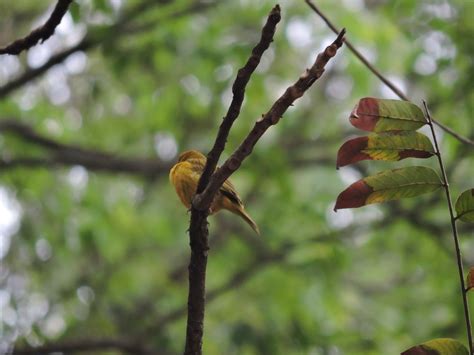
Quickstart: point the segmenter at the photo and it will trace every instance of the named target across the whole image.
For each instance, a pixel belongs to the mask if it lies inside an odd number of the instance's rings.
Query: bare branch
[[[202,354],[202,341],[204,326],[205,294],[205,284],[208,249],[208,233],[207,222],[209,203],[207,206],[197,209],[193,202],[191,209],[191,218],[189,231],[190,239],[191,255],[189,267],[189,278],[188,311],[185,348],[185,354]],[[259,63],[261,57],[272,41],[276,26],[281,19],[280,8],[277,4],[271,11],[263,28],[259,43],[255,46],[250,57],[244,67],[240,69],[232,88],[234,96],[228,111],[220,127],[213,147],[210,152],[205,166],[197,187],[197,193],[203,191],[215,169],[218,160],[225,146],[226,140],[233,123],[239,114],[245,93],[245,88],[253,72]],[[216,189],[211,197],[215,195]]]
[[[89,50],[97,46],[106,41],[114,41],[118,39],[123,32],[121,29],[128,24],[139,15],[148,10],[153,6],[169,4],[170,0],[148,0],[138,4],[125,13],[117,22],[109,27],[106,31],[102,31],[99,36],[93,33],[93,31],[88,33],[78,44],[59,53],[53,56],[44,64],[37,68],[29,69],[19,76],[11,81],[0,87],[0,99],[7,96],[12,92],[45,73],[52,67],[62,62],[76,52]],[[178,17],[185,16],[198,11],[206,10],[216,3],[212,2],[199,2],[192,4],[186,8],[167,15],[166,19],[175,19]],[[146,30],[151,26],[143,26],[141,29]],[[156,22],[152,24],[156,26]]]
[[[229,112],[221,126],[213,149],[209,155],[213,161],[206,164],[207,176],[202,174],[196,196],[194,197],[191,209],[190,233],[191,255],[189,270],[188,318],[185,354],[201,354],[205,300],[205,282],[208,248],[208,233],[207,222],[208,210],[216,192],[228,177],[239,168],[242,162],[251,152],[256,143],[269,127],[277,123],[294,101],[302,96],[323,73],[327,62],[334,56],[343,43],[345,31],[343,29],[334,42],[318,55],[312,67],[306,71],[295,84],[289,87],[286,91],[274,104],[268,112],[258,121],[240,146],[224,164],[209,178],[224,147],[228,134],[233,122],[238,115],[243,97],[244,89],[235,90],[232,104],[236,104],[237,111],[233,111],[229,107]],[[268,38],[272,38],[275,26],[279,19],[280,7],[276,6],[270,14],[264,31],[273,28]],[[267,25],[272,23],[273,16],[274,26]],[[243,75],[245,71],[238,71]],[[209,184],[204,183],[209,179]],[[250,77],[251,71],[246,77]],[[265,38],[264,33],[261,40]]]
[[[315,62],[311,68],[306,70],[296,83],[286,89],[285,93],[276,101],[268,112],[258,121],[245,139],[237,149],[213,176],[205,190],[194,198],[193,205],[200,209],[207,209],[211,204],[214,194],[231,174],[237,170],[245,158],[252,153],[253,148],[260,138],[270,126],[275,125],[295,100],[301,97],[323,73],[327,62],[336,54],[338,49],[343,45],[345,30],[343,29],[334,42],[318,55]]]
[[[201,176],[197,190],[198,193],[202,192],[207,185],[212,174],[214,172],[221,154],[223,151],[231,128],[234,122],[240,114],[240,110],[244,99],[246,86],[249,81],[251,76],[258,65],[264,52],[268,49],[272,41],[277,25],[281,19],[280,8],[277,4],[271,11],[263,28],[261,34],[260,42],[253,48],[251,55],[244,66],[239,70],[232,87],[233,98],[226,115],[223,119],[213,146],[207,157],[207,161],[203,172]]]
[[[27,83],[35,79],[44,73],[52,67],[62,62],[71,55],[76,52],[81,51],[85,51],[93,47],[97,42],[92,41],[88,38],[84,38],[80,43],[53,56],[44,64],[36,68],[30,69],[26,71],[22,74],[16,78],[8,82],[4,85],[0,87],[0,98],[5,97],[15,90],[21,87]]]
[[[345,42],[346,45],[349,49],[370,71],[401,99],[406,101],[410,101],[408,97],[392,82],[388,79],[382,74],[364,57],[362,53],[358,51],[350,41],[346,39]],[[443,130],[461,142],[469,145],[474,146],[474,141],[457,133],[449,127],[433,119],[433,123],[434,123]],[[321,10],[310,0],[304,0],[308,5],[326,24],[333,32],[337,33],[339,32],[337,28]]]
[[[73,0],[58,0],[58,1],[52,13],[49,18],[44,25],[34,30],[29,34],[25,37],[17,40],[3,48],[0,48],[0,54],[6,54],[17,55],[23,51],[28,49],[36,45],[40,41],[42,43],[52,36],[55,31],[56,27],[58,26]]]

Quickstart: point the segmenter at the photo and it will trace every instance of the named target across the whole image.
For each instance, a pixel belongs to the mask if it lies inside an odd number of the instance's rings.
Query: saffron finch
[[[169,175],[171,183],[174,185],[178,196],[184,205],[189,209],[191,206],[192,199],[196,191],[199,179],[203,171],[206,161],[206,157],[201,153],[195,150],[191,150],[181,153],[176,164],[172,168]],[[210,214],[213,214],[223,209],[227,210],[243,218],[257,234],[260,234],[258,227],[245,210],[242,202],[233,184],[228,180],[226,180],[216,194],[210,208]]]

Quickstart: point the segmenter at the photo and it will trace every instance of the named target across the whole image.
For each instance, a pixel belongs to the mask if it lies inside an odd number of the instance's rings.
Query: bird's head
[[[179,155],[178,162],[182,162],[192,160],[206,160],[206,157],[201,153],[195,150],[189,150],[184,152]]]

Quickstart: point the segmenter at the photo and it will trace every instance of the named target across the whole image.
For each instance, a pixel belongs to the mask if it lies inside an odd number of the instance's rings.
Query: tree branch
[[[335,234],[346,235],[345,233],[354,230],[355,226],[351,225],[344,229],[317,234],[303,241],[290,241],[282,243],[273,250],[268,247],[264,247],[255,254],[252,261],[242,267],[227,278],[227,280],[220,285],[213,288],[207,293],[207,301],[211,302],[227,292],[234,290],[242,285],[258,273],[257,272],[274,263],[284,261],[287,256],[303,245],[310,243],[341,241],[335,237]],[[183,306],[159,317],[157,322],[150,326],[146,327],[139,337],[145,339],[163,330],[169,323],[177,320],[186,315],[187,307]],[[378,225],[382,226],[386,225],[387,219],[392,217],[388,217],[380,221]]]
[[[406,101],[410,101],[408,97],[392,82],[388,79],[382,74],[364,57],[362,53],[355,48],[349,40],[345,40],[345,44],[349,49],[365,66],[395,94],[401,99]],[[457,133],[452,129],[437,121],[433,119],[433,123],[452,136],[462,143],[474,146],[474,141]],[[310,0],[304,0],[307,4],[326,24],[335,34],[339,32],[337,28],[321,10]]]
[[[40,41],[42,43],[52,36],[55,31],[56,27],[58,26],[73,0],[58,0],[58,1],[52,13],[49,18],[44,25],[34,30],[29,34],[25,37],[17,40],[3,48],[0,48],[0,54],[6,54],[17,55],[23,51],[28,49],[36,45]]]
[[[209,251],[207,221],[209,205],[199,209],[193,203],[191,209],[191,217],[189,230],[191,253],[189,268],[188,316],[186,332],[185,354],[202,354],[202,340],[204,325],[205,295],[205,283],[208,249]],[[228,111],[220,127],[213,147],[210,152],[205,166],[197,187],[197,193],[203,191],[215,169],[218,160],[223,150],[230,130],[234,121],[239,115],[245,92],[245,88],[253,72],[259,63],[261,57],[272,41],[276,26],[280,19],[280,8],[277,4],[271,11],[263,28],[259,43],[255,46],[250,57],[244,67],[240,69],[232,88],[234,96]]]
[[[205,296],[205,282],[208,248],[208,237],[207,218],[209,208],[216,192],[228,177],[239,168],[242,162],[251,152],[256,143],[269,127],[277,123],[284,113],[295,100],[302,96],[323,73],[326,64],[337,52],[342,45],[345,29],[338,36],[334,43],[327,47],[323,53],[319,54],[313,66],[305,72],[295,84],[287,89],[285,93],[277,100],[268,113],[259,120],[240,146],[224,164],[209,178],[225,145],[226,139],[232,124],[239,112],[243,95],[244,88],[234,90],[234,99],[232,103],[236,105],[237,111],[233,111],[231,107],[218,133],[214,147],[210,154],[211,161],[206,164],[206,175],[202,174],[196,196],[194,197],[191,209],[190,233],[191,257],[189,271],[188,319],[185,354],[202,354],[202,342]],[[270,14],[267,24],[262,31],[271,29],[272,18],[274,23],[273,28],[279,20],[280,9],[277,5]],[[262,32],[262,41],[266,38],[272,39],[274,28],[267,37]],[[243,69],[239,74],[243,76],[246,72]],[[244,85],[249,80],[245,78]],[[204,183],[209,179],[209,185]],[[247,72],[249,78],[251,72]]]
[[[226,115],[223,119],[213,146],[207,157],[207,161],[203,172],[201,176],[197,190],[198,193],[202,192],[207,185],[212,174],[215,170],[220,156],[224,149],[231,128],[234,122],[240,114],[240,110],[244,99],[246,86],[249,81],[251,76],[258,65],[264,52],[268,49],[272,41],[277,25],[281,19],[280,8],[277,4],[271,11],[261,32],[261,37],[259,42],[253,49],[251,55],[244,66],[240,68],[232,87],[233,98]]]
[[[24,73],[0,87],[0,99],[7,96],[12,92],[21,87],[27,83],[35,79],[44,73],[52,67],[62,62],[71,55],[79,51],[85,51],[95,46],[99,42],[92,41],[86,37],[80,43],[53,56],[45,63],[39,67],[25,71]]]
[[[238,148],[220,168],[215,172],[205,190],[200,194],[195,196],[192,205],[201,210],[210,206],[215,193],[230,176],[234,172],[238,169],[245,158],[251,154],[253,148],[260,138],[270,126],[277,124],[283,115],[296,99],[300,98],[324,72],[326,63],[336,54],[338,49],[343,45],[345,31],[343,28],[334,42],[318,55],[315,62],[311,68],[306,70],[296,83],[286,89],[285,93],[276,101],[268,112],[262,116],[260,120],[255,123],[254,127]]]
[[[171,165],[156,158],[132,158],[120,157],[114,154],[91,149],[87,149],[76,145],[68,145],[44,136],[35,131],[29,126],[13,119],[0,121],[0,131],[9,132],[17,135],[27,142],[43,147],[51,152],[49,156],[40,158],[34,157],[21,157],[17,158],[0,160],[0,168],[31,167],[44,167],[61,166],[80,165],[91,170],[140,174],[144,176],[152,178],[160,175],[167,174]]]
[[[460,289],[463,302],[464,314],[465,318],[469,349],[470,355],[474,354],[474,349],[471,323],[470,319],[468,299],[466,293],[467,291],[464,279],[463,263],[455,216],[454,209],[452,202],[451,193],[449,188],[449,184],[446,172],[445,167],[439,147],[433,124],[433,120],[427,105],[426,101],[423,101],[424,108],[426,117],[431,131],[436,154],[441,172],[443,184],[445,191],[447,204],[450,217],[457,264],[460,281]]]
[[[99,36],[90,31],[78,44],[59,53],[51,57],[48,61],[38,68],[29,69],[19,76],[4,85],[0,87],[0,99],[5,97],[15,90],[42,75],[52,67],[62,62],[71,55],[77,52],[89,50],[99,45],[106,40],[110,41],[114,41],[121,37],[118,35],[121,33],[120,29],[128,24],[136,17],[149,9],[149,8],[158,4],[163,5],[169,4],[170,0],[148,0],[136,5],[128,11],[114,24],[109,27],[105,32],[101,31]],[[175,19],[176,17],[188,15],[191,12],[204,10],[210,7],[211,3],[193,3],[187,8],[168,15],[167,18]],[[144,27],[145,30],[150,27]],[[157,26],[155,21],[154,26]]]

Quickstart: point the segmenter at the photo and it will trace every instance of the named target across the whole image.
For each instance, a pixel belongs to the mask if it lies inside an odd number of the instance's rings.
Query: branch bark
[[[231,128],[234,122],[240,114],[240,110],[244,99],[246,86],[249,81],[251,76],[258,65],[264,52],[268,49],[272,41],[277,25],[281,19],[280,9],[278,5],[273,8],[268,17],[267,21],[262,30],[260,41],[253,49],[251,55],[244,66],[240,68],[232,87],[233,98],[226,115],[221,124],[213,147],[207,156],[207,161],[197,189],[198,193],[202,192],[207,185],[212,174],[215,170],[220,156],[224,149]]]
[[[229,177],[238,169],[245,158],[250,155],[257,142],[270,126],[277,124],[289,107],[308,90],[323,73],[326,65],[329,60],[336,55],[338,49],[342,46],[344,40],[345,28],[338,35],[335,41],[317,56],[316,60],[311,68],[305,71],[295,84],[287,88],[285,92],[273,105],[267,113],[263,115],[261,119],[256,122],[253,128],[238,148],[217,171],[213,174],[208,185],[202,193],[196,195],[193,201],[193,206],[199,210],[208,209],[216,192]]]
[[[71,55],[77,52],[88,50],[98,43],[92,41],[88,38],[84,38],[80,43],[53,56],[45,63],[39,67],[25,71],[25,72],[16,78],[8,82],[4,85],[0,87],[0,99],[6,97],[12,92],[21,87],[27,83],[35,79],[47,71],[52,67],[62,62]]]
[[[8,45],[0,49],[0,54],[4,54],[17,55],[23,51],[35,46],[40,41],[42,43],[52,36],[57,26],[58,26],[73,0],[58,0],[58,1],[51,15],[44,25],[34,30],[24,38],[19,39]]]
[[[213,173],[221,152],[224,148],[227,137],[233,122],[238,116],[243,98],[245,86],[253,70],[241,69],[234,85],[234,99],[220,128],[214,146],[209,155],[206,167],[201,177],[196,195],[192,202],[190,228],[191,259],[189,269],[188,317],[185,354],[201,354],[205,300],[205,284],[208,248],[208,232],[207,223],[208,211],[215,194],[227,178],[240,167],[241,163],[251,152],[256,143],[269,127],[276,124],[294,101],[302,96],[323,73],[326,64],[343,44],[345,31],[343,29],[334,42],[318,55],[315,62],[311,68],[306,70],[296,83],[288,88],[284,94],[278,99],[267,113],[259,120],[239,147],[225,163],[217,171]],[[280,18],[280,9],[277,5],[270,14],[267,23],[262,31],[261,41],[268,41],[267,45],[261,47],[261,54],[267,48],[274,34],[274,29]],[[247,64],[251,63],[259,47],[258,44]],[[242,87],[238,87],[239,79],[242,80]],[[268,30],[268,35],[264,34]]]
[[[12,92],[29,82],[39,77],[46,72],[52,67],[62,62],[76,52],[89,50],[99,45],[105,41],[114,41],[118,39],[123,31],[119,30],[130,23],[134,18],[148,10],[153,6],[169,4],[170,0],[148,0],[136,5],[128,11],[124,13],[122,17],[114,24],[109,27],[106,31],[101,31],[99,35],[95,35],[93,31],[88,33],[78,44],[59,53],[51,57],[48,61],[38,68],[29,69],[19,76],[4,85],[0,87],[0,99],[6,97]],[[174,19],[178,17],[187,15],[194,12],[208,9],[213,3],[200,3],[192,3],[189,7],[168,15],[167,18]],[[149,26],[145,26],[144,29],[150,28]]]
[[[189,269],[188,315],[186,333],[185,354],[202,354],[202,341],[204,326],[205,298],[205,285],[208,251],[209,249],[207,219],[209,213],[210,201],[207,206],[197,209],[193,202],[191,209],[191,216],[189,232],[190,238],[191,255]],[[197,193],[202,192],[206,187],[208,182],[216,167],[219,158],[224,148],[230,130],[234,121],[238,117],[245,93],[245,88],[253,72],[259,63],[261,57],[272,41],[276,26],[281,19],[280,8],[277,4],[271,11],[263,28],[259,43],[254,48],[250,57],[244,67],[240,69],[233,85],[233,99],[220,127],[213,147],[208,155],[207,161],[198,184]]]

